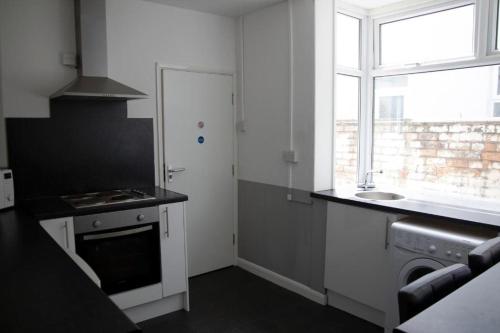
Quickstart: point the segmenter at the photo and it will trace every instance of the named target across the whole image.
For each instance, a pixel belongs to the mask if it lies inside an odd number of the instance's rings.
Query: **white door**
[[[232,265],[234,261],[233,248],[234,215],[233,140],[234,125],[232,96],[233,90],[232,76],[227,75],[166,69],[162,71],[163,89],[163,110],[164,162],[167,169],[165,187],[169,190],[187,194],[189,198],[186,207],[188,269],[190,277]]]

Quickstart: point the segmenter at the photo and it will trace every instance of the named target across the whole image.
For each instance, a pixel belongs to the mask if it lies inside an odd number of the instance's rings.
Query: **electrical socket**
[[[75,53],[65,52],[67,53],[61,53],[61,63],[66,66],[71,67],[75,67],[77,66],[77,62],[76,55]]]
[[[237,131],[242,132],[246,132],[246,125],[245,121],[237,121],[236,126]]]
[[[285,162],[294,164],[298,163],[298,160],[297,153],[295,150],[291,150],[289,151],[283,151],[282,155]]]

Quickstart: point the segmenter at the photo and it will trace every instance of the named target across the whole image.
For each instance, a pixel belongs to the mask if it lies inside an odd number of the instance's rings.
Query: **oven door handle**
[[[101,239],[112,238],[129,235],[145,232],[153,229],[153,228],[150,224],[149,226],[145,226],[143,227],[120,231],[106,233],[98,234],[84,235],[83,238],[84,241],[91,240],[96,240]]]

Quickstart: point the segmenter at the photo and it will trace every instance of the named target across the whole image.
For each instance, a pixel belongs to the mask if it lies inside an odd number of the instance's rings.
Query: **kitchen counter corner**
[[[0,297],[1,301],[0,310],[1,330],[5,332],[80,332],[85,333],[98,332],[117,333],[140,332],[140,330],[86,275],[41,227],[34,217],[20,210],[12,209],[0,212]]]

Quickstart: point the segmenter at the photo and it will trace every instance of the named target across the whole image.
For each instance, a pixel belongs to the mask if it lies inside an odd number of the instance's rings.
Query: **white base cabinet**
[[[75,252],[74,226],[72,217],[66,217],[64,218],[53,219],[47,220],[41,220],[40,224],[52,238],[56,241],[58,245],[66,251],[70,251]]]
[[[135,321],[140,321],[181,309],[189,310],[189,297],[188,282],[186,236],[185,202],[159,205],[159,221],[162,281],[157,284],[113,295],[109,297]],[[66,252],[95,283],[100,286],[100,280],[92,269],[76,254],[73,217],[39,221],[41,225],[47,232]]]
[[[113,295],[110,298],[135,322],[141,321],[182,309],[189,310],[189,299],[187,265],[186,233],[185,220],[185,206],[184,202],[161,205],[158,207],[159,211],[159,221],[162,281],[161,283]]]
[[[328,202],[325,266],[325,287],[328,291],[328,298],[329,304],[376,324],[380,326],[384,325],[386,298],[390,276],[390,262],[388,246],[390,225],[400,217],[397,215],[338,203]]]
[[[188,291],[187,258],[186,239],[185,216],[185,207],[184,202],[176,203],[159,206],[160,212],[160,231],[161,247],[163,297],[166,297]]]

